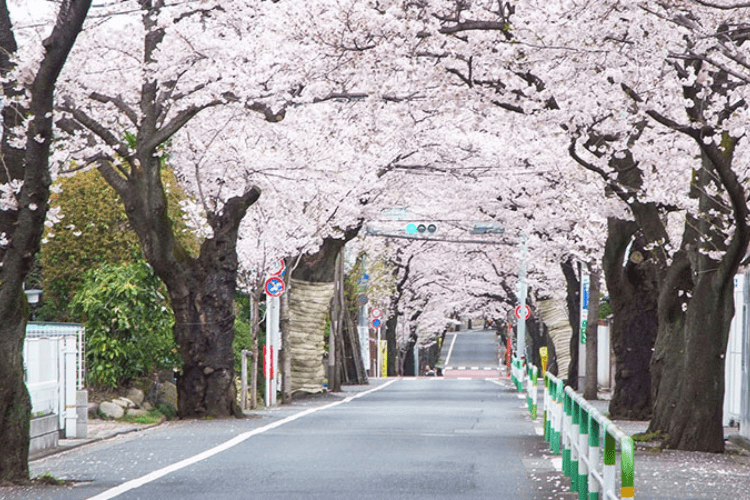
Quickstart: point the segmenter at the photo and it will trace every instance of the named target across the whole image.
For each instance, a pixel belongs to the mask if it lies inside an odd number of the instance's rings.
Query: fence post
[[[566,476],[571,477],[571,442],[570,435],[572,428],[572,398],[567,393],[563,393],[564,405],[563,424],[561,428],[562,432],[563,471]]]
[[[564,400],[565,396],[563,388],[564,384],[562,380],[556,380],[555,387],[554,422],[553,447],[553,452],[558,455],[562,452],[564,408]]]
[[[614,494],[616,472],[615,468],[616,464],[616,440],[610,433],[608,427],[610,426],[605,424],[604,431],[604,468],[603,472],[604,486],[604,494]]]
[[[634,445],[632,437],[623,435],[620,437],[621,453],[621,498],[623,499],[634,498]]]
[[[571,415],[570,446],[571,450],[570,455],[570,471],[571,487],[572,491],[578,491],[578,480],[579,460],[580,452],[578,448],[580,429],[580,405],[575,399],[569,396],[571,401]]]
[[[595,468],[599,464],[600,456],[600,427],[599,423],[596,419],[593,410],[589,415],[589,465],[590,463],[588,485],[589,491],[588,500],[598,500],[601,489],[599,482],[593,477]]]
[[[546,371],[543,375],[544,394],[543,401],[544,406],[543,415],[543,426],[544,438],[551,446],[550,431],[550,423],[548,414],[548,410],[550,407],[550,385],[548,377]]]
[[[63,360],[64,366],[64,380],[63,387],[64,393],[62,398],[65,402],[65,438],[73,438],[77,437],[77,427],[76,422],[77,418],[76,403],[76,399],[77,377],[78,373],[77,366],[77,352],[76,345],[77,341],[76,337],[68,335],[64,339],[64,356]]]
[[[535,420],[537,417],[537,399],[538,391],[537,387],[538,381],[538,369],[534,365],[528,364],[529,368],[527,390],[527,403],[531,414],[531,418]]]
[[[580,433],[578,439],[578,453],[579,457],[578,478],[577,484],[579,495],[579,500],[586,500],[588,496],[588,486],[589,470],[593,470],[596,465],[588,462],[589,457],[588,450],[589,416],[588,412],[579,402],[578,406],[579,424]]]

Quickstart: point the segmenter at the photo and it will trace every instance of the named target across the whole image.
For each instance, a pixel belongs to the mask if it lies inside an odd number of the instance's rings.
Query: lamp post
[[[32,310],[31,322],[35,320],[35,309],[39,306],[41,302],[42,290],[38,289],[30,289],[24,291],[27,297],[27,301]]]

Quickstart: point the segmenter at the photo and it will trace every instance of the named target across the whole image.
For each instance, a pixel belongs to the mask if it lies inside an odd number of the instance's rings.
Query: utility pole
[[[368,311],[367,304],[361,304],[359,310],[357,331],[359,336],[361,354],[366,372],[370,370],[371,368],[370,346],[368,320]],[[359,289],[360,295],[366,294],[366,281],[363,277],[367,276],[366,254],[362,254],[362,283],[359,284]]]
[[[524,313],[526,309],[527,292],[526,272],[527,246],[526,235],[521,234],[521,261],[519,270],[518,285],[518,300],[522,317],[517,320],[517,355],[519,359],[524,359],[526,356],[526,321]]]

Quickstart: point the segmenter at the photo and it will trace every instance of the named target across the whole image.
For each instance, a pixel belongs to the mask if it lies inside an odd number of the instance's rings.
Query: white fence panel
[[[83,389],[85,373],[84,353],[85,331],[82,325],[75,324],[41,323],[32,322],[27,324],[24,352],[24,361],[26,372],[26,382],[31,398],[33,416],[52,414],[58,415],[58,429],[65,430],[67,437],[74,437],[76,432],[75,410],[76,390]]]

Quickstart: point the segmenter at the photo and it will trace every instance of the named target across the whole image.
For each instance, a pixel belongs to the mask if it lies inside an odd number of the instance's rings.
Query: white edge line
[[[450,356],[451,357],[455,342],[457,338],[458,333],[456,331],[453,336],[446,359],[444,363],[444,367],[449,365]]]
[[[107,500],[156,480],[166,475],[216,455],[233,447],[256,435],[263,433],[313,413],[335,407],[384,388],[399,380],[393,379],[377,387],[348,397],[344,399],[320,407],[308,409],[262,427],[241,434],[223,443],[203,452],[135,479],[129,481],[89,498],[88,500]]]

